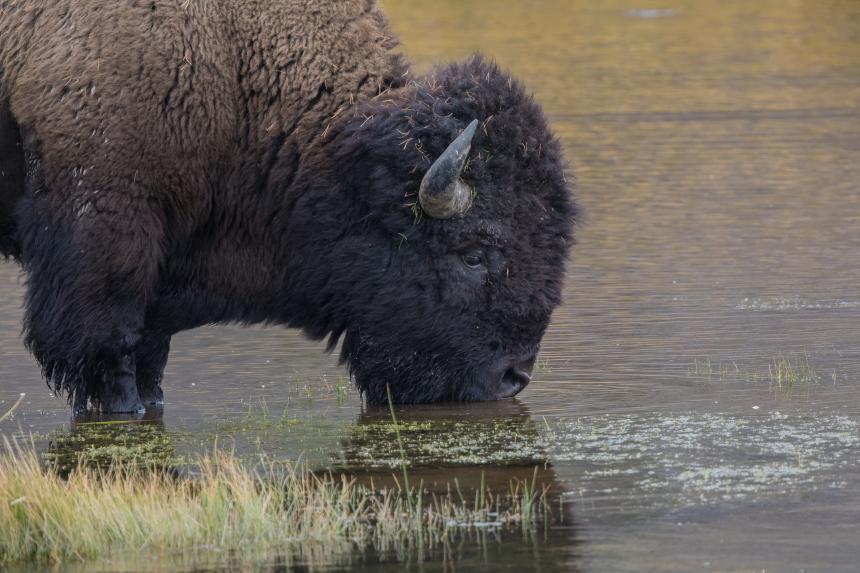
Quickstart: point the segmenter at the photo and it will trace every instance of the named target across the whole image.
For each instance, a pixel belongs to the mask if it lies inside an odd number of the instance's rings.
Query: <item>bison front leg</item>
[[[149,334],[144,336],[137,348],[135,356],[136,360],[136,382],[141,401],[146,406],[159,406],[164,404],[163,390],[161,386],[165,366],[168,358],[170,342],[170,336]]]
[[[80,309],[52,308],[60,317],[74,317],[68,326],[58,325],[56,319],[48,314],[34,314],[27,308],[27,343],[43,370],[49,384],[59,393],[66,392],[73,406],[73,414],[79,415],[87,411],[89,405],[93,411],[104,413],[137,413],[145,411],[136,383],[136,351],[141,321],[135,318],[134,305],[108,299],[83,305],[80,297],[75,303],[82,305]],[[113,328],[97,327],[89,319],[88,314],[110,318]],[[32,283],[28,291],[28,300],[41,298],[38,287]],[[46,330],[52,328],[53,332],[46,335]],[[59,298],[65,298],[59,288]]]
[[[157,279],[161,225],[149,202],[142,199],[131,189],[111,192],[102,187],[98,193],[81,191],[65,196],[47,186],[31,192],[19,216],[19,226],[22,230],[22,263],[28,275],[25,309],[25,341],[39,363],[48,382],[57,392],[68,394],[77,415],[89,406],[104,413],[125,413],[144,411],[136,380],[137,348],[141,340],[146,303]]]

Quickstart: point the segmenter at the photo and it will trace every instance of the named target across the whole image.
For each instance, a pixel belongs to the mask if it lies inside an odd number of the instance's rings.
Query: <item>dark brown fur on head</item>
[[[329,185],[339,185],[346,209],[327,203],[307,220],[324,221],[317,233],[325,233],[324,227],[339,230],[323,268],[335,268],[344,289],[325,293],[330,308],[338,306],[335,334],[346,333],[342,354],[371,402],[385,402],[387,385],[398,401],[473,400],[492,398],[499,375],[493,368],[507,357],[534,357],[553,310],[560,302],[565,260],[572,242],[576,210],[565,179],[565,166],[559,143],[549,129],[540,108],[518,82],[479,55],[463,63],[442,67],[398,91],[359,107],[330,140],[338,169]],[[473,118],[480,121],[463,179],[474,191],[473,206],[461,217],[442,221],[423,215],[416,199],[420,180],[431,163]],[[464,254],[479,251],[485,262],[477,269],[464,266]],[[331,321],[304,326],[319,336],[332,329]]]
[[[89,403],[108,411],[124,411],[160,398],[160,380],[172,333],[211,322],[275,322],[300,327],[313,337],[344,338],[343,354],[370,401],[380,402],[388,384],[398,401],[488,398],[495,382],[488,370],[502,355],[532,357],[559,297],[575,211],[564,177],[561,151],[538,106],[511,77],[479,56],[408,82],[407,67],[379,9],[369,0],[306,3],[295,0],[206,3],[153,0],[107,3],[96,0],[0,0],[0,253],[18,258],[28,276],[24,338],[54,389],[66,391],[80,409]],[[421,175],[472,118],[481,122],[463,180],[475,190],[474,206],[461,218],[444,221],[422,216],[415,199]],[[472,249],[486,256],[482,270],[462,267],[463,252]]]

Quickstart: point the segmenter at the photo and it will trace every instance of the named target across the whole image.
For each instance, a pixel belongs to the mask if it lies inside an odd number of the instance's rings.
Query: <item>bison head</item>
[[[539,344],[561,295],[565,262],[571,245],[576,208],[564,175],[565,165],[559,143],[550,131],[541,109],[516,81],[494,65],[479,57],[443,68],[407,86],[387,92],[359,109],[331,139],[340,201],[348,205],[347,209],[307,205],[316,221],[337,230],[335,245],[322,256],[331,271],[317,288],[326,293],[318,306],[328,318],[317,328],[305,326],[312,336],[330,333],[331,348],[343,333],[342,357],[370,403],[385,403],[388,387],[396,403],[490,400],[514,396],[529,383]]]

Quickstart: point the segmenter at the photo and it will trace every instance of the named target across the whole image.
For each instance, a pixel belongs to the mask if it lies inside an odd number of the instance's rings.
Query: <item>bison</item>
[[[26,276],[24,339],[52,389],[67,396],[74,411],[131,412],[163,402],[162,377],[173,333],[211,323],[273,323],[298,328],[315,340],[327,338],[330,351],[342,340],[340,355],[367,401],[408,403],[503,399],[519,393],[529,382],[539,344],[559,299],[578,209],[566,181],[564,155],[539,106],[517,81],[481,55],[414,77],[374,0],[227,0],[216,2],[189,0],[0,0],[0,253],[19,262]]]

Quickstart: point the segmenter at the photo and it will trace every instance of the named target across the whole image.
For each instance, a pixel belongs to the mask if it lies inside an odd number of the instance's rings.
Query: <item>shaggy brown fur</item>
[[[152,229],[163,229],[164,214],[180,205],[184,220],[170,222],[171,240],[181,240],[211,215],[213,182],[235,175],[234,157],[253,157],[253,164],[242,165],[239,178],[264,176],[282,146],[300,150],[319,137],[334,115],[356,102],[371,97],[406,73],[405,62],[391,50],[397,44],[389,35],[385,19],[372,0],[309,2],[302,0],[235,0],[215,3],[196,0],[135,0],[119,2],[96,0],[0,0],[0,97],[0,122],[6,102],[25,136],[24,147],[38,153],[47,188],[52,189],[51,205],[75,205],[82,221],[80,233],[97,232],[106,224],[115,230],[112,238],[140,255],[129,261],[113,261],[113,270],[147,293],[162,256],[163,236],[153,236]],[[2,129],[1,146],[17,135],[10,129]]]
[[[107,411],[128,411],[161,399],[160,381],[172,333],[209,322],[277,322],[297,326],[316,337],[347,332],[346,358],[379,369],[392,367],[391,359],[374,358],[371,349],[350,357],[351,348],[374,346],[360,331],[384,302],[373,298],[376,265],[390,264],[391,216],[398,224],[415,219],[402,198],[387,195],[404,185],[411,189],[429,155],[438,154],[469,118],[484,120],[488,156],[506,145],[512,155],[520,144],[500,137],[520,137],[527,150],[504,165],[524,167],[530,195],[500,204],[501,211],[474,209],[484,217],[512,216],[514,203],[551,210],[542,231],[529,231],[530,246],[553,251],[537,274],[516,297],[542,306],[519,314],[534,316],[527,341],[494,343],[530,360],[557,299],[574,211],[563,180],[561,154],[537,107],[516,83],[480,58],[428,80],[449,90],[406,85],[407,62],[397,52],[383,15],[372,0],[226,0],[219,3],[197,0],[0,0],[0,253],[19,259],[28,275],[26,341],[55,389],[68,391],[78,411],[90,404]],[[445,381],[446,389],[401,391],[402,402],[483,395],[452,391],[436,357],[424,376]],[[361,158],[374,156],[413,167],[390,181]],[[337,260],[342,277],[332,277],[333,254],[358,249],[344,264]],[[494,135],[491,121],[506,114],[513,118]],[[383,249],[375,261],[356,262],[374,247]],[[422,126],[413,124],[424,108],[432,110]],[[373,128],[375,109],[389,122]],[[403,130],[394,143],[382,129]],[[424,146],[402,134],[423,133]],[[428,222],[428,255],[436,222]],[[488,219],[469,222],[475,229],[486,227]],[[358,300],[377,309],[361,310]],[[372,221],[386,222],[369,231]]]
[[[5,0],[0,3],[0,110],[7,105],[24,135],[23,147],[38,156],[40,184],[51,192],[32,206],[50,219],[72,208],[76,216],[73,242],[94,247],[110,238],[111,248],[77,252],[79,268],[90,268],[67,281],[85,277],[87,285],[54,284],[95,301],[149,299],[154,295],[159,267],[164,264],[165,247],[186,243],[216,210],[231,211],[231,205],[218,203],[241,199],[213,195],[218,180],[256,180],[264,188],[277,156],[309,146],[336,114],[360,99],[370,98],[405,74],[405,67],[388,32],[385,19],[372,0],[339,0],[327,2],[248,0],[205,2],[190,0],[143,0],[124,2],[93,0]],[[5,171],[0,196],[0,232],[8,244],[12,195],[25,192],[14,145],[18,130],[10,124],[1,128],[0,143]],[[68,316],[64,320],[113,322],[113,316]],[[245,273],[217,277],[225,283],[247,280]],[[17,245],[8,245],[4,252],[17,255]],[[38,357],[40,341],[31,336]],[[235,157],[247,159],[236,166]]]

